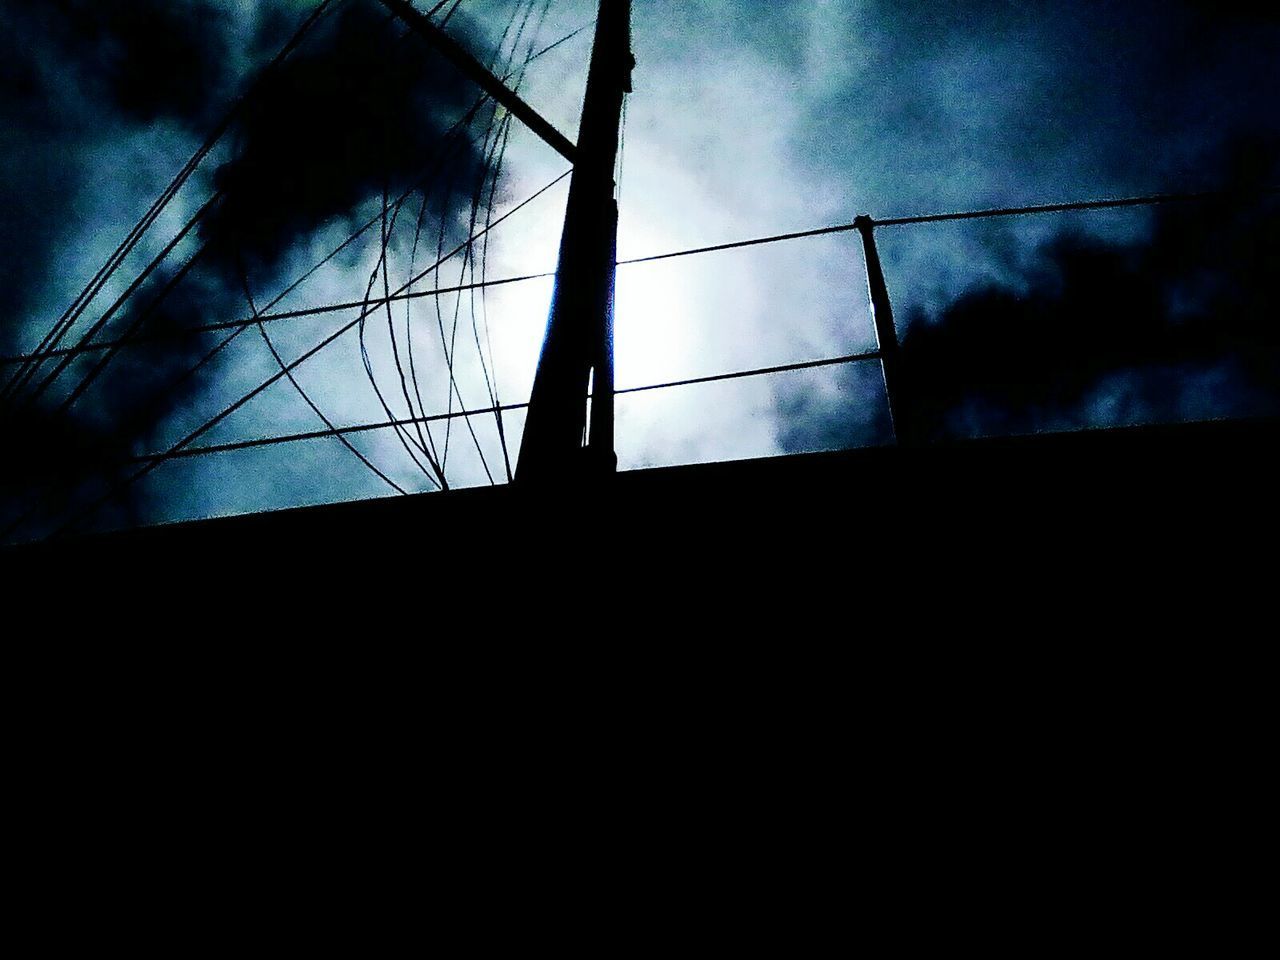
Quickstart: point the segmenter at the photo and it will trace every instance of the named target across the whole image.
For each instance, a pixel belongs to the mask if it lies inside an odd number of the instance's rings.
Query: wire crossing
[[[482,342],[479,321],[485,288],[499,285],[504,281],[488,281],[485,271],[488,233],[566,177],[570,171],[566,171],[502,216],[493,215],[498,181],[511,127],[512,115],[498,116],[500,91],[486,89],[462,119],[441,139],[444,145],[461,142],[451,135],[467,128],[487,102],[491,104],[483,138],[481,176],[476,185],[465,187],[459,196],[470,197],[470,237],[445,253],[445,219],[441,218],[435,261],[424,269],[415,270],[408,281],[390,290],[388,248],[397,215],[415,188],[423,195],[415,241],[415,251],[429,195],[445,157],[437,157],[435,172],[429,172],[421,184],[413,186],[392,205],[384,195],[382,211],[260,310],[249,290],[249,282],[241,267],[241,279],[252,316],[236,322],[207,324],[179,330],[144,330],[148,311],[133,314],[123,332],[108,339],[96,339],[128,299],[139,290],[157,265],[169,256],[219,198],[216,193],[92,327],[72,346],[60,342],[97,291],[92,289],[78,299],[32,353],[4,359],[20,368],[7,385],[8,395],[18,393],[43,362],[53,358],[58,366],[26,401],[31,404],[82,354],[103,354],[86,376],[73,386],[54,414],[62,414],[82,396],[105,366],[123,350],[135,345],[224,330],[230,333],[168,387],[171,392],[192,377],[252,325],[258,329],[279,371],[196,431],[185,442],[207,430],[285,375],[315,414],[331,429],[333,425],[297,381],[292,371],[352,327],[359,326],[362,336],[361,350],[368,358],[363,338],[365,321],[379,306],[387,311],[388,331],[405,401],[419,420],[426,409],[416,368],[410,314],[405,315],[406,354],[409,375],[401,364],[396,325],[390,311],[393,302],[404,302],[407,311],[413,301],[431,297],[438,304],[443,294],[453,292],[459,295],[448,336],[441,326],[442,343],[449,372],[449,402],[467,408],[452,367],[457,353],[463,291],[471,294],[470,325],[491,405],[499,406],[496,375],[490,373],[492,347]],[[282,319],[269,311],[324,265],[378,223],[382,224],[378,273],[383,277],[382,297],[374,295],[372,280],[361,301],[349,304],[359,309],[358,318],[287,364],[265,329],[266,320]],[[530,63],[585,31],[583,26],[551,43],[538,43],[540,29],[551,0],[519,0],[499,44],[493,70],[501,62],[500,72],[518,88]],[[205,147],[188,165],[148,214],[158,214],[212,146],[223,134],[242,105],[256,89],[256,82],[206,141]],[[429,466],[419,465],[438,489],[447,489],[444,471],[448,448],[447,435],[443,453],[437,458],[430,435],[418,430],[415,443],[426,455]],[[324,0],[267,69],[284,59],[325,11],[346,0]],[[169,291],[179,284],[202,252],[198,249],[179,273],[167,282],[149,309],[154,309]],[[440,284],[440,270],[460,253],[462,257],[459,281],[451,285]],[[461,0],[454,0],[452,6],[432,28],[436,46],[441,47],[439,30],[461,6]],[[438,203],[441,210],[449,210],[456,185],[449,179]],[[368,372],[391,423],[401,418],[390,410],[370,366]],[[352,450],[365,466],[401,492],[406,492],[360,454]],[[120,264],[108,262],[96,279],[105,282]],[[434,289],[427,291],[412,289],[430,276],[436,277]],[[482,463],[485,456],[473,429],[468,430]],[[447,0],[434,6],[425,17],[439,13],[449,4]],[[503,456],[508,480],[512,472],[503,439]],[[141,235],[148,223],[131,232],[130,241]],[[498,426],[500,439],[505,437],[499,413]],[[128,245],[122,245],[123,253],[115,259],[122,262]],[[294,316],[306,315],[312,311],[295,311]],[[88,508],[90,513],[101,503],[101,499]],[[468,275],[478,270],[480,281]],[[125,481],[125,486],[139,478],[135,476]],[[485,463],[491,483],[494,476]],[[488,341],[486,318],[484,341]],[[407,384],[413,379],[412,395]],[[120,490],[118,485],[107,497]]]
[[[56,349],[122,264],[230,127],[246,103],[301,43],[311,29],[338,0],[322,0],[253,82],[248,91],[234,103],[179,172],[111,254],[87,285],[57,320],[21,368],[0,391],[0,401],[9,402],[35,376],[48,350]],[[208,210],[208,202],[143,273],[150,273]],[[66,368],[61,364],[37,389],[37,396]],[[88,342],[101,328],[109,316],[105,315],[81,340],[81,344]],[[113,312],[141,284],[141,276],[109,312]]]

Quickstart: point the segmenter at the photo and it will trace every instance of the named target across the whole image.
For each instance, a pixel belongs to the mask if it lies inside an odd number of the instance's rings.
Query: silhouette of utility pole
[[[601,0],[579,132],[578,155],[571,183],[549,324],[537,370],[517,468],[517,482],[539,484],[615,470],[612,320],[616,253],[617,207],[614,195],[614,170],[618,152],[620,119],[624,94],[631,90],[630,0]],[[582,444],[589,391],[592,397],[589,440],[585,452]]]
[[[630,0],[601,0],[579,131],[579,144],[572,143],[407,0],[381,0],[461,70],[574,165],[563,232],[551,314],[535,378],[517,468],[517,480],[522,483],[551,483],[577,476],[612,472],[617,468],[614,447],[613,306],[618,212],[613,189],[623,97],[631,89]],[[585,453],[582,444],[589,392],[592,397],[589,440]]]

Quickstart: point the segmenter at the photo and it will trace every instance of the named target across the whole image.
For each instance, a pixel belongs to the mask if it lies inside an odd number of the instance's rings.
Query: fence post
[[[881,361],[890,418],[896,441],[902,447],[916,442],[906,401],[901,366],[900,346],[886,282],[874,237],[875,222],[870,216],[862,215],[853,220],[862,240],[872,316]]]

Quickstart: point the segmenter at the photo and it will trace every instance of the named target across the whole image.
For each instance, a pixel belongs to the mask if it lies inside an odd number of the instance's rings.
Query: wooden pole
[[[614,197],[614,169],[617,157],[622,104],[634,64],[630,48],[630,0],[601,0],[564,226],[550,318],[536,374],[517,469],[517,481],[523,484],[550,484],[616,468],[613,441],[612,307],[616,254],[617,207]],[[584,451],[588,393],[595,370],[590,443]]]

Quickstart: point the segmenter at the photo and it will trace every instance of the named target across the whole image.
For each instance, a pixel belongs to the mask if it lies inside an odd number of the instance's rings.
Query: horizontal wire
[[[1239,191],[1227,190],[1158,194],[1136,197],[1060,203],[1008,208],[996,208],[984,210],[870,220],[873,226],[892,226],[1061,212],[1118,208],[1231,197],[1241,199],[1271,195],[1280,192],[1280,188],[1271,187],[1252,191]]]
[[[303,318],[354,309],[363,309],[366,305],[373,309],[379,308],[390,302],[411,300],[554,277],[554,272],[543,273],[504,278],[435,289],[396,294],[388,298],[375,297],[367,301],[351,301],[273,313],[264,313],[256,320],[248,318],[138,335],[123,340],[103,341],[76,348],[66,348],[48,353],[43,356],[57,356],[69,353],[82,353],[122,346],[174,339],[201,333],[224,331],[253,325],[258,322],[267,322]],[[0,365],[23,362],[25,355],[0,356]]]
[[[148,463],[230,452],[260,447],[334,437],[457,419],[491,415],[529,408],[529,402],[523,402],[421,417],[407,418],[272,437],[250,439],[215,445],[184,448],[166,453],[145,455],[132,458],[134,463]],[[810,369],[881,359],[879,350],[863,353],[711,375],[615,390],[615,395],[624,395]]]
[[[32,362],[31,370],[20,371],[0,391],[0,395],[8,396],[28,383],[44,357],[50,355],[46,348],[56,348],[116,271],[150,228],[231,125],[244,105],[274,69],[290,55],[335,0],[322,0],[279,52],[253,80],[246,92],[240,96],[208,135],[197,150],[116,248],[107,261],[40,342],[36,349],[23,363]],[[92,336],[104,321],[100,320],[96,326],[81,338],[80,344]],[[47,377],[37,392],[42,392],[50,381]],[[191,227],[189,223],[183,230],[183,235]]]
[[[881,219],[867,218],[872,226],[881,227],[1086,210],[1118,208],[1227,197],[1264,196],[1280,192],[1280,188],[1267,188],[1246,194],[1232,191],[1216,191],[1176,194],[1159,194],[1140,197],[1075,202]],[[855,222],[796,232],[780,234],[617,261],[617,266],[626,266],[813,237],[854,231],[859,228]],[[227,330],[254,324],[251,318],[132,337],[126,341],[105,341],[43,353],[41,357],[53,357],[179,337],[199,333]],[[415,299],[554,277],[555,271],[539,273],[432,290],[394,295],[390,301]],[[308,317],[363,307],[366,303],[353,301],[264,315],[259,320],[265,322]],[[20,363],[33,359],[34,355],[20,354],[0,357],[0,365]],[[381,307],[386,301],[376,298],[369,301],[371,307]]]
[[[758,368],[742,371],[737,371],[642,386],[614,390],[615,395],[629,394],[758,376],[840,365],[856,362],[876,360],[881,358],[880,350],[860,353]]]
[[[113,496],[150,473],[166,460],[172,458],[182,450],[190,448],[190,444],[312,357],[354,328],[368,315],[363,308],[358,318],[347,323],[296,358],[279,372],[271,376],[178,441],[162,457],[144,458],[138,471],[120,482],[77,513],[52,535],[58,537],[95,512]],[[411,286],[524,208],[571,173],[571,168],[485,226],[484,230],[465,241],[448,254],[440,258],[434,266],[425,269],[395,290],[397,294],[405,292]],[[6,530],[6,535],[24,522],[25,518],[21,517]]]
[[[1225,190],[1175,194],[1160,194],[1128,198],[1070,202],[1064,203],[881,219],[867,218],[871,225],[877,227],[1059,212],[1150,205],[1163,203],[1229,197],[1241,198],[1276,194],[1280,188],[1266,188],[1261,190],[1246,192]],[[725,243],[618,261],[619,266],[644,263],[798,239],[853,231],[858,229],[857,221],[819,228]]]
[[[841,224],[821,228],[757,238],[683,250],[617,261],[618,266],[632,265],[753,246],[777,243],[792,240],[852,231],[857,228],[852,224]]]

